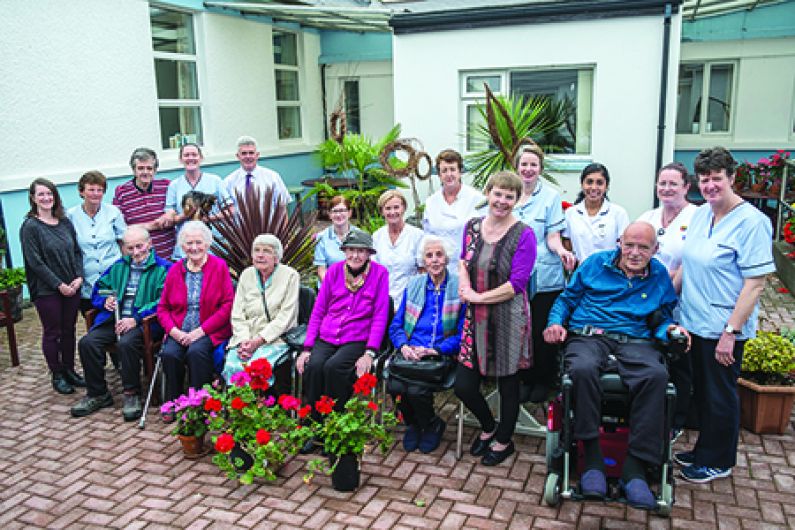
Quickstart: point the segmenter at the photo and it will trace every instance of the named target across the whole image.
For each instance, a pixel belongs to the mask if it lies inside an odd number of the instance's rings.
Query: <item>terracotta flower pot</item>
[[[741,417],[740,422],[742,427],[757,434],[782,434],[786,429],[790,419],[795,397],[795,386],[776,386],[760,385],[748,380],[741,378],[738,381],[738,391],[741,407]]]
[[[199,437],[195,436],[178,435],[179,440],[180,440],[185,458],[190,459],[197,459],[208,454],[209,452],[209,448],[205,448],[204,443],[204,436]]]

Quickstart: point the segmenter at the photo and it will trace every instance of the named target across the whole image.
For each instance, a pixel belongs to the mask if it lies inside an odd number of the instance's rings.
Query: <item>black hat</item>
[[[341,249],[350,248],[361,248],[369,250],[371,254],[377,253],[373,246],[373,240],[370,234],[361,230],[353,228],[355,229],[351,229],[340,246]]]

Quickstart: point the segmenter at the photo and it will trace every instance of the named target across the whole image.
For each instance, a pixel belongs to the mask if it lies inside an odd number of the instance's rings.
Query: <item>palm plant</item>
[[[517,146],[525,139],[531,139],[548,151],[555,151],[544,140],[552,139],[557,131],[566,121],[571,108],[553,100],[547,96],[494,96],[486,84],[486,103],[477,107],[483,122],[472,131],[473,141],[489,146],[466,157],[467,165],[474,176],[473,185],[482,188],[491,174],[504,169],[515,170],[512,159]],[[556,183],[552,176],[545,172],[542,176],[551,182]]]
[[[212,246],[212,253],[226,261],[234,277],[237,278],[244,269],[251,265],[251,250],[253,241],[258,235],[269,233],[274,235],[281,241],[284,250],[282,262],[297,270],[305,283],[311,280],[314,270],[312,259],[314,248],[313,228],[317,215],[316,210],[306,214],[302,221],[301,209],[303,201],[297,204],[292,214],[288,213],[287,205],[279,200],[274,207],[272,189],[268,189],[262,196],[256,186],[242,193],[235,189],[236,207],[233,214],[227,209],[222,211],[221,216],[208,223],[222,236],[215,239]]]
[[[372,231],[383,223],[377,208],[377,200],[382,193],[391,187],[407,187],[404,183],[389,174],[381,165],[379,158],[384,147],[397,139],[400,132],[400,125],[395,125],[384,137],[375,142],[361,134],[345,134],[340,141],[331,137],[320,145],[317,152],[322,166],[339,174],[339,176],[354,178],[354,188],[339,190],[324,182],[318,182],[308,196],[318,193],[330,195],[343,195],[350,203],[361,228]]]

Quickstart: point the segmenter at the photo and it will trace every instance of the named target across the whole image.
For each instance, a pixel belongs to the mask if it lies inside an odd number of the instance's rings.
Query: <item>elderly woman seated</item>
[[[263,234],[256,237],[252,245],[252,266],[245,269],[240,275],[231,315],[231,320],[233,335],[230,341],[223,376],[228,383],[233,375],[243,370],[243,364],[264,357],[275,367],[287,353],[287,346],[281,338],[282,334],[297,323],[299,289],[299,275],[296,270],[280,262],[283,255],[283,246],[279,239],[271,234]],[[273,377],[268,383],[273,384]]]
[[[174,264],[167,274],[160,302],[157,309],[158,320],[167,334],[161,354],[166,380],[166,400],[172,400],[182,394],[186,363],[190,370],[190,387],[199,388],[212,380],[214,365],[214,350],[231,336],[230,318],[234,296],[234,292],[228,268],[223,260],[207,253],[212,241],[212,234],[209,228],[200,221],[189,221],[183,226],[178,236],[178,243],[186,257]],[[163,415],[165,421],[173,421],[173,416],[167,413]]]
[[[454,249],[452,242],[433,235],[427,235],[421,242],[418,255],[427,273],[413,276],[409,281],[398,310],[389,328],[389,334],[393,344],[403,358],[418,361],[431,356],[443,356],[449,360],[451,372],[455,363],[454,357],[459,353],[465,306],[460,300],[458,293],[458,276],[447,272],[447,266]],[[406,451],[413,451],[418,448],[424,453],[430,453],[438,447],[447,424],[434,413],[433,394],[439,388],[430,383],[403,376],[397,370],[390,373],[388,385],[391,394],[402,396],[398,406],[408,427],[403,437],[403,446]]]
[[[351,230],[341,244],[346,260],[331,265],[323,281],[308,324],[304,350],[296,361],[297,370],[304,376],[304,386],[307,403],[315,403],[323,394],[336,400],[335,408],[341,411],[351,395],[355,376],[360,376],[369,371],[386,331],[390,301],[387,269],[370,259],[375,252],[371,235],[358,230]],[[312,451],[311,441],[303,452]]]

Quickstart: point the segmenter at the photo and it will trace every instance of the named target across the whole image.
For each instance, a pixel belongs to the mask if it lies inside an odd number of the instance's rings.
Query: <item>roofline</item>
[[[678,13],[683,0],[575,0],[563,2],[551,2],[506,6],[492,6],[419,13],[395,13],[388,22],[396,35],[449,30],[482,28],[509,25],[543,23],[664,14],[666,5],[670,5],[673,13]]]

